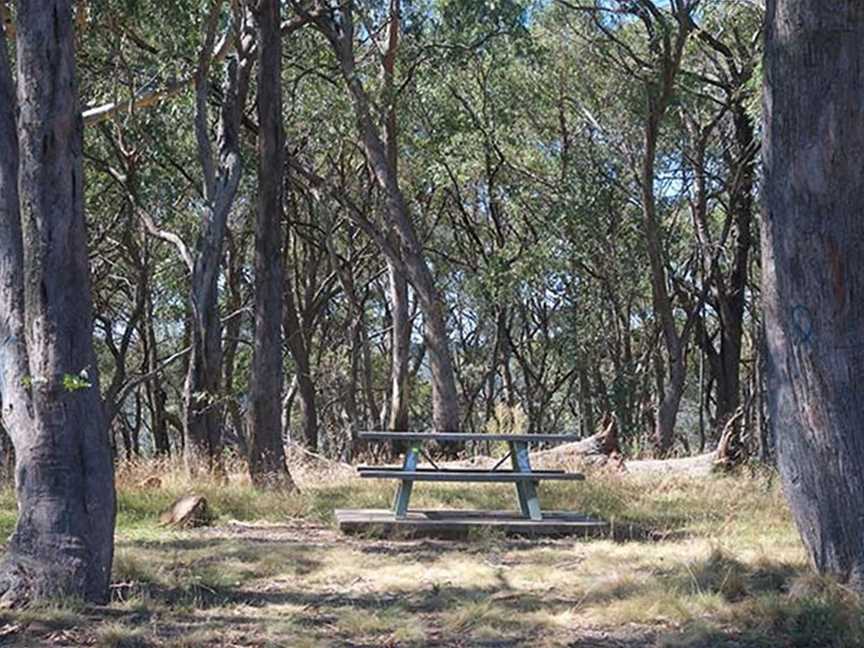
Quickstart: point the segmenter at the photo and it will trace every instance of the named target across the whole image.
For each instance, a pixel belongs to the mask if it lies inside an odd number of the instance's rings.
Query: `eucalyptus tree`
[[[756,163],[759,147],[756,118],[753,109],[758,60],[761,53],[761,26],[764,14],[755,4],[721,3],[702,11],[696,33],[698,47],[688,70],[695,82],[691,90],[694,96],[708,97],[724,114],[711,131],[702,133],[702,176],[707,175],[717,186],[709,190],[718,197],[718,212],[722,215],[713,235],[709,224],[703,219],[695,228],[703,259],[712,261],[705,270],[710,287],[707,303],[716,315],[717,331],[704,331],[699,341],[708,358],[716,391],[715,420],[720,429],[741,404],[742,361],[750,268],[757,242],[754,235],[755,223]]]
[[[388,155],[384,136],[373,112],[373,104],[362,78],[356,55],[356,31],[354,2],[349,2],[336,8],[327,3],[316,0],[310,8],[295,1],[295,10],[309,21],[325,38],[336,59],[342,79],[349,94],[361,145],[384,198],[384,214],[386,226],[383,230],[371,221],[364,219],[357,221],[378,244],[390,263],[399,268],[414,288],[424,315],[424,334],[429,358],[432,393],[434,427],[438,430],[458,431],[460,427],[459,406],[446,320],[446,305],[438,288],[413,221],[413,216],[401,188],[397,171]],[[387,234],[391,229],[398,234],[398,245],[393,245]]]
[[[244,5],[234,5],[229,37],[234,39],[236,54],[227,61],[216,138],[216,155],[210,133],[208,100],[216,34],[221,15],[222,2],[214,2],[204,21],[204,36],[195,73],[195,134],[203,181],[203,203],[201,207],[201,224],[193,254],[180,245],[180,252],[190,269],[191,346],[184,392],[185,458],[193,471],[205,466],[210,470],[221,471],[222,433],[221,380],[222,376],[222,329],[218,303],[220,270],[228,216],[236,198],[242,168],[240,154],[240,128],[252,70],[254,34],[248,28],[249,15]]]
[[[393,431],[409,430],[409,409],[410,389],[409,374],[411,326],[409,316],[409,294],[407,277],[393,262],[387,259],[392,332],[391,344],[390,395],[386,428]],[[402,28],[401,0],[389,0],[386,35],[386,45],[381,57],[383,84],[382,92],[387,101],[387,110],[384,122],[385,140],[388,163],[398,177],[399,146],[398,133],[398,111],[399,89],[397,85],[397,66]],[[396,232],[391,230],[390,239],[397,253]]]
[[[640,127],[639,144],[631,147],[628,156],[642,214],[642,229],[650,272],[653,313],[658,322],[669,372],[662,370],[658,381],[657,410],[654,422],[654,445],[661,455],[671,450],[675,435],[675,426],[686,384],[688,346],[693,334],[699,310],[694,303],[689,307],[677,299],[672,289],[676,279],[670,276],[669,263],[672,253],[664,236],[663,203],[657,192],[658,158],[662,149],[664,128],[679,89],[680,76],[688,42],[694,31],[693,19],[700,0],[673,0],[667,4],[651,0],[617,1],[610,3],[597,1],[593,7],[577,7],[578,11],[587,10],[592,14],[595,30],[606,42],[604,49],[607,57],[617,70],[639,94],[635,118]],[[682,307],[687,311],[684,321],[680,322],[675,312]],[[573,6],[562,0],[561,5]]]
[[[257,109],[258,113],[258,203],[255,226],[255,305],[254,344],[249,393],[248,433],[250,438],[249,466],[253,484],[268,487],[293,487],[285,463],[281,418],[281,401],[283,382],[282,340],[283,292],[282,219],[283,151],[281,61],[280,0],[261,0],[254,9],[258,49]]]
[[[4,604],[19,604],[54,596],[76,596],[89,601],[106,602],[111,572],[115,510],[113,471],[91,334],[93,320],[84,214],[84,181],[82,163],[82,122],[78,98],[71,2],[64,0],[42,2],[18,2],[16,17],[17,102],[7,53],[5,34],[0,24],[0,341],[0,389],[3,423],[15,445],[18,518],[0,569],[0,590]]]
[[[764,71],[764,209],[761,230],[769,413],[776,440],[777,457],[787,499],[811,562],[818,571],[833,575],[857,591],[864,593],[864,437],[861,432],[864,408],[859,389],[864,371],[860,325],[864,311],[864,302],[857,297],[864,274],[860,258],[863,233],[860,152],[864,146],[864,108],[860,100],[864,59],[864,7],[854,1],[830,5],[814,0],[768,0]]]

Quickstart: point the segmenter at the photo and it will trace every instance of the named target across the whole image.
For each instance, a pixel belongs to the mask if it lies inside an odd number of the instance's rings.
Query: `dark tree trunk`
[[[587,367],[589,360],[586,353],[580,353],[577,359],[579,363],[578,373],[579,395],[579,411],[580,431],[582,436],[586,437],[592,435],[596,430],[596,426],[593,400],[591,390],[592,389]]]
[[[6,430],[0,421],[0,483],[4,486],[8,486],[14,483],[15,459],[14,447],[11,438]]]
[[[217,303],[217,270],[205,271],[202,266],[201,271],[196,271],[191,294],[194,315],[191,327],[191,340],[192,346],[184,390],[185,414],[184,424],[185,444],[184,448],[187,464],[194,471],[202,467],[218,472],[221,468],[222,436],[221,372],[222,366],[221,325]]]
[[[742,341],[750,252],[753,245],[752,227],[754,208],[753,192],[755,181],[754,159],[757,149],[753,122],[744,105],[740,101],[734,108],[733,116],[737,157],[741,162],[738,182],[733,194],[732,207],[734,213],[736,237],[734,263],[729,281],[727,304],[723,316],[725,321],[721,346],[724,374],[727,384],[723,389],[723,405],[722,410],[718,398],[718,409],[725,420],[732,416],[740,403],[740,382]]]
[[[230,232],[226,232],[226,281],[227,293],[226,306],[230,315],[226,318],[223,349],[223,389],[226,399],[226,422],[229,421],[232,429],[231,441],[235,444],[240,455],[248,459],[248,441],[235,380],[237,364],[237,352],[240,345],[242,328],[243,290],[242,270],[245,262],[243,251],[245,247],[245,240],[236,241]]]
[[[5,47],[0,47],[0,341],[0,389],[2,393],[3,421],[15,445],[18,520],[0,570],[0,590],[3,604],[17,604],[52,596],[78,596],[97,603],[107,601],[113,552],[115,496],[111,456],[92,342],[92,308],[83,203],[82,130],[75,72],[71,3],[67,0],[18,3],[17,24],[18,136],[16,141],[13,88]]]
[[[716,382],[715,428],[720,431],[735,413],[741,402],[741,361],[745,311],[751,249],[753,245],[752,227],[754,207],[754,158],[757,151],[754,126],[742,102],[739,98],[733,107],[734,151],[727,156],[730,165],[729,208],[735,235],[734,240],[732,266],[728,277],[721,275],[718,268],[711,280],[714,285],[714,297],[719,318],[719,346],[716,350],[705,333],[700,334],[700,341],[709,359],[712,376]]]
[[[259,122],[258,145],[258,204],[255,227],[255,306],[254,343],[249,394],[248,428],[250,440],[249,466],[252,483],[259,488],[294,488],[286,466],[281,423],[281,401],[283,381],[282,354],[283,269],[282,260],[282,182],[283,176],[281,98],[281,45],[279,0],[262,0],[256,10],[256,25],[258,33],[258,60],[259,66],[257,111]]]
[[[764,216],[762,223],[763,298],[765,311],[768,408],[784,490],[811,561],[819,572],[831,574],[860,592],[864,592],[864,403],[861,395],[864,365],[861,324],[864,319],[864,266],[861,261],[864,232],[862,187],[864,172],[859,155],[864,148],[864,105],[860,100],[864,82],[864,8],[858,2],[826,3],[820,0],[768,0],[764,108],[766,126],[763,153],[765,169]]]

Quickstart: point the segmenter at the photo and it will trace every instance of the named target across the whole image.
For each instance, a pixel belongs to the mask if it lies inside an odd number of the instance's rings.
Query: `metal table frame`
[[[509,451],[492,469],[478,472],[494,473],[509,459],[513,473],[521,475],[535,474],[531,467],[528,448],[529,444],[576,442],[580,437],[569,435],[516,434],[425,433],[401,432],[369,432],[358,433],[358,439],[370,441],[397,441],[408,442],[408,447],[402,465],[403,472],[417,472],[420,458],[426,459],[436,472],[441,470],[423,449],[423,444],[430,442],[443,442],[494,441],[507,443]],[[521,512],[523,516],[532,520],[542,520],[542,512],[537,492],[537,480],[514,479]],[[393,508],[397,518],[403,518],[407,515],[408,507],[415,479],[403,478],[398,487]],[[483,481],[479,479],[471,479],[466,477],[465,481]],[[538,474],[538,481],[543,476]]]

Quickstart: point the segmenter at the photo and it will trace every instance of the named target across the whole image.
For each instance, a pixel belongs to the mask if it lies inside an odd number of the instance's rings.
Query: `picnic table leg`
[[[398,487],[394,504],[395,518],[404,518],[407,514],[408,505],[413,487],[413,479],[403,479]],[[403,470],[414,472],[416,470],[420,448],[413,445],[407,450],[403,465]]]
[[[523,515],[533,520],[542,520],[542,515],[539,500],[536,490],[536,482],[532,481],[517,481],[516,486],[521,510]],[[528,448],[528,444],[521,442],[511,442],[511,461],[514,471],[522,473],[531,473]]]

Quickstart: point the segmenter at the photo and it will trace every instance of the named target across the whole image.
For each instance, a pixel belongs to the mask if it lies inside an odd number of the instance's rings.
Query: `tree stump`
[[[168,525],[185,528],[199,527],[208,525],[212,520],[212,515],[206,500],[203,496],[193,494],[184,496],[175,501],[170,508],[161,514],[160,521],[163,525]]]

